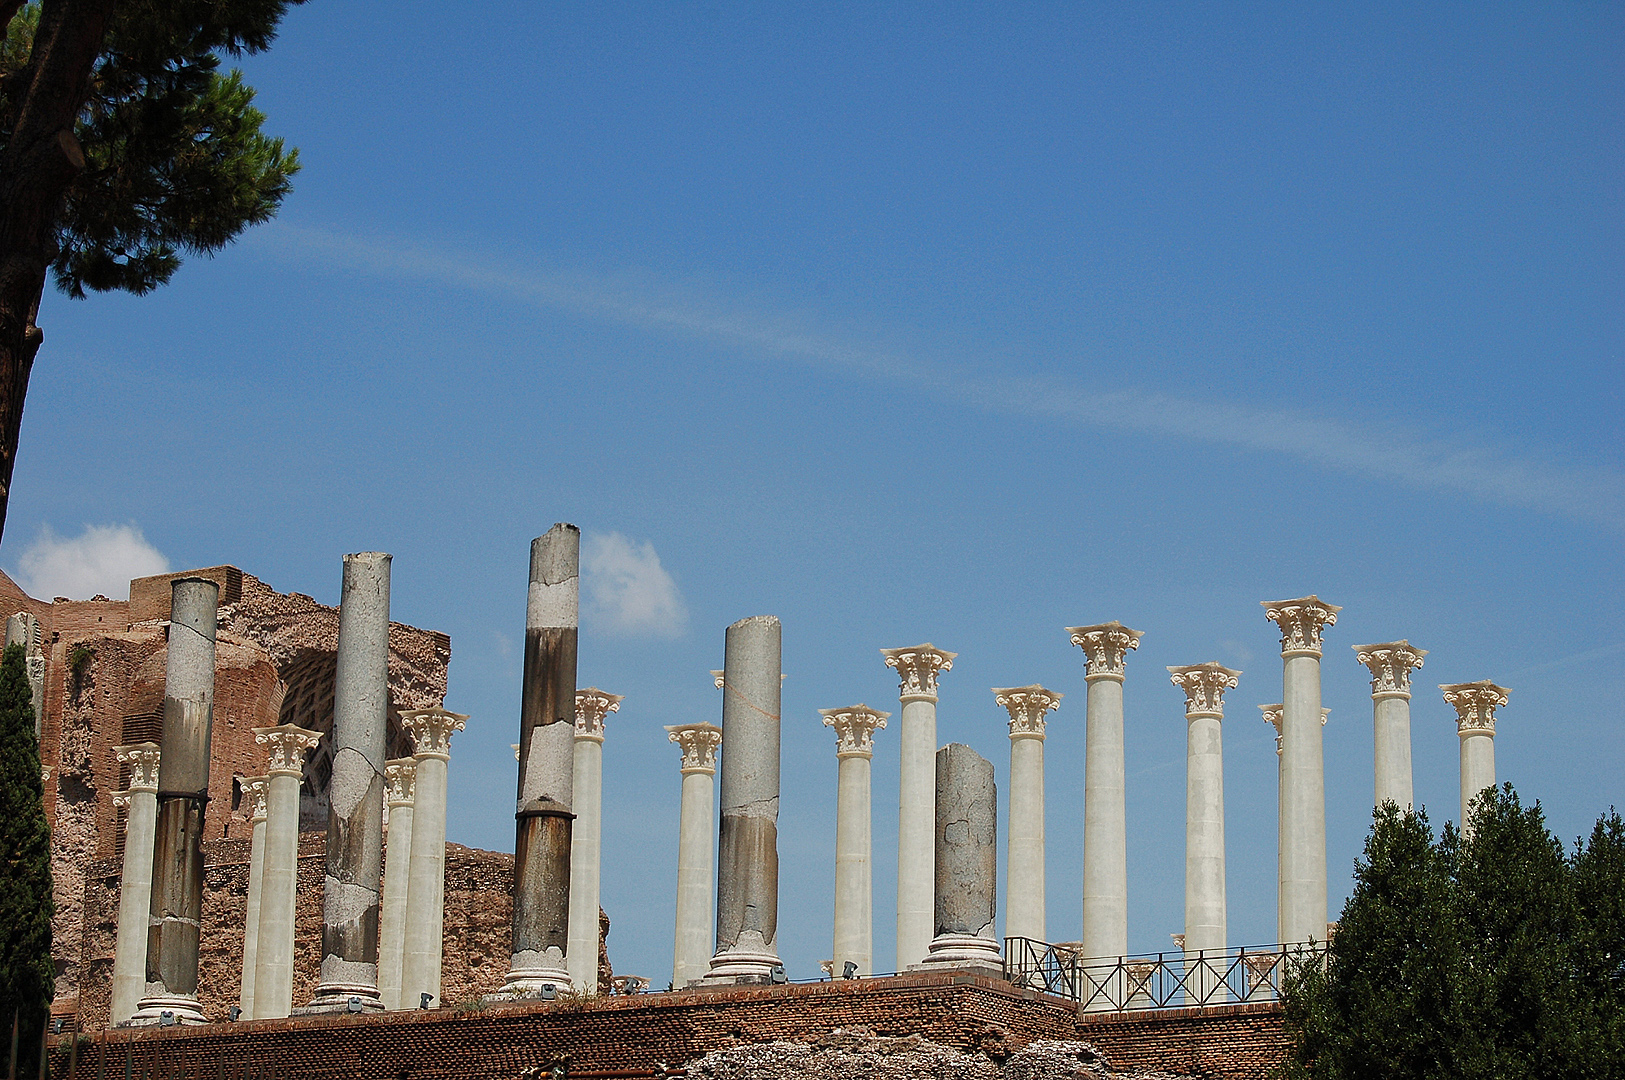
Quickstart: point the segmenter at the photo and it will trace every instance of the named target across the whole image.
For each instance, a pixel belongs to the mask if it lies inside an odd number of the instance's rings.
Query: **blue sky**
[[[305,167],[280,218],[150,297],[47,298],[1,565],[87,585],[126,566],[236,564],[276,586],[336,603],[342,552],[392,551],[395,618],[452,634],[450,707],[474,716],[452,750],[450,839],[509,849],[528,540],[560,519],[581,525],[592,551],[580,679],[627,696],[606,741],[605,901],[616,970],[669,978],[679,775],[661,725],[717,719],[723,627],[768,612],[786,626],[780,948],[796,978],[830,954],[835,757],[816,710],[862,702],[895,712],[896,682],[877,649],[932,641],[961,655],[943,681],[938,730],[1008,768],[1008,739],[989,687],[1041,682],[1068,695],[1049,723],[1049,936],[1075,938],[1080,920],[1084,664],[1062,627],[1118,619],[1146,633],[1126,682],[1132,949],[1164,949],[1183,919],[1183,699],[1163,668],[1215,660],[1243,670],[1225,725],[1230,938],[1235,945],[1274,938],[1275,754],[1256,706],[1282,696],[1277,636],[1257,602],[1312,592],[1345,607],[1326,644],[1328,823],[1335,911],[1367,828],[1372,787],[1369,679],[1348,646],[1403,637],[1430,651],[1413,706],[1416,790],[1437,824],[1457,815],[1457,738],[1437,683],[1490,678],[1514,689],[1497,741],[1499,771],[1571,838],[1623,798],[1624,536],[1625,16],[1617,6],[1063,6],[395,5],[387,19],[357,5],[315,0],[291,13],[272,52],[244,63],[272,129],[299,147]],[[897,732],[878,734],[874,798],[876,960],[892,956]]]

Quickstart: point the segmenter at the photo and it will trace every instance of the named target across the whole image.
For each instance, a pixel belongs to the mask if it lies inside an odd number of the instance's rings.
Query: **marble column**
[[[1045,814],[1045,786],[1044,763],[1045,713],[1057,709],[1063,695],[1036,685],[992,689],[997,704],[1008,710],[1011,747],[1005,919],[1005,936],[1046,941]]]
[[[451,737],[465,728],[468,717],[439,708],[405,711],[400,718],[412,733],[415,751],[414,804],[402,964],[400,1000],[405,1008],[416,1008],[426,992],[433,1006],[440,1007],[444,910],[445,850],[449,748]]]
[[[832,976],[843,973],[848,962],[854,964],[858,975],[873,974],[871,767],[874,730],[884,728],[889,715],[860,704],[846,709],[820,710],[824,724],[836,730],[838,769],[834,922]]]
[[[926,643],[915,648],[881,649],[886,665],[897,670],[900,681],[900,771],[896,946],[896,971],[903,971],[925,959],[933,937],[934,905],[934,854],[936,718],[938,675],[951,669],[956,653],[944,651]]]
[[[160,749],[157,743],[147,742],[114,748],[118,762],[130,764],[131,774],[129,789],[114,796],[114,803],[126,810],[125,837],[111,995],[110,1022],[116,1025],[133,1018],[145,989],[145,966],[153,869]]]
[[[961,968],[1002,975],[1001,951],[996,932],[996,785],[993,765],[966,745],[953,743],[938,750],[935,761],[934,847],[935,851],[934,936],[921,968]]]
[[[1284,900],[1285,894],[1285,799],[1286,791],[1283,756],[1283,729],[1282,720],[1283,706],[1277,703],[1259,706],[1265,722],[1271,724],[1275,733],[1275,748],[1278,760],[1278,824],[1277,877],[1277,939],[1286,942],[1284,918],[1286,907]],[[1323,707],[1321,721],[1323,729],[1332,710]]]
[[[680,746],[682,783],[679,830],[675,944],[672,987],[680,990],[706,975],[712,953],[712,914],[714,783],[717,750],[722,738],[722,729],[707,723],[665,727],[670,741]]]
[[[1187,729],[1187,803],[1185,921],[1185,950],[1197,954],[1196,980],[1189,985],[1199,1001],[1206,1002],[1224,973],[1223,952],[1227,943],[1222,736],[1223,694],[1236,686],[1240,673],[1211,661],[1202,665],[1168,668],[1172,682],[1185,692]],[[1210,964],[1204,954],[1216,954],[1216,961]]]
[[[572,983],[578,991],[592,995],[598,992],[600,942],[600,876],[602,833],[602,755],[606,716],[618,710],[624,696],[589,688],[577,691],[573,755],[573,806],[576,814],[572,837],[568,947],[569,969]]]
[[[1464,838],[1472,834],[1471,819],[1475,803],[1485,790],[1495,786],[1494,739],[1497,708],[1506,706],[1511,691],[1488,680],[1478,682],[1440,685],[1444,700],[1457,711],[1460,746],[1461,827]]]
[[[1320,665],[1323,627],[1334,624],[1340,608],[1311,596],[1289,600],[1262,602],[1268,618],[1280,627],[1283,662],[1282,775],[1281,942],[1290,943],[1325,940],[1328,915],[1324,775],[1322,742]]]
[[[1407,640],[1354,646],[1359,661],[1371,671],[1374,712],[1374,805],[1379,808],[1391,800],[1402,810],[1413,809],[1410,718],[1410,671],[1422,666],[1426,651],[1410,646]]]
[[[266,823],[252,1019],[288,1017],[292,999],[300,792],[305,754],[319,744],[322,734],[291,725],[252,728],[257,744],[267,747],[269,756],[266,795]]]
[[[300,1012],[348,1011],[353,1000],[364,1009],[382,1009],[378,986],[378,942],[381,890],[387,720],[389,704],[388,670],[391,555],[365,551],[344,556],[334,697],[333,754],[324,886],[323,954],[319,982],[310,1004]]]
[[[398,1010],[401,1006],[401,986],[406,928],[405,924],[413,830],[416,762],[411,757],[387,761],[385,770],[387,814],[382,906],[380,915],[379,978],[380,1000],[386,1010]]]
[[[252,1017],[260,909],[262,900],[268,776],[244,778],[241,782],[242,804],[247,814],[251,830],[250,865],[244,921],[244,941],[242,953],[242,976],[239,1006],[244,1016]]]
[[[1086,734],[1082,934],[1079,952],[1085,957],[1120,957],[1127,954],[1127,918],[1126,817],[1123,691],[1126,653],[1137,648],[1143,633],[1113,622],[1067,629],[1073,643],[1086,654]]]
[[[539,996],[545,988],[570,985],[567,961],[572,823],[575,702],[579,616],[579,528],[562,522],[531,543],[520,736],[511,970],[504,985],[492,999],[507,1000]]]
[[[214,690],[218,584],[202,578],[179,578],[173,582],[167,645],[164,715],[154,847],[150,920],[146,953],[146,987],[131,1024],[157,1025],[167,1011],[181,1024],[206,1023],[197,998],[203,883],[202,831],[208,792]]]
[[[772,615],[742,619],[726,629],[722,725],[728,748],[721,762],[720,789],[721,806],[717,884],[716,951],[705,979],[708,983],[766,983],[779,962],[776,946],[778,877],[777,821],[780,786],[780,704],[782,636],[781,622]]]

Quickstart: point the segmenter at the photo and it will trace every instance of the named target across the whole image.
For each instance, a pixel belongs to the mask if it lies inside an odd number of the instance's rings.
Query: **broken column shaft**
[[[995,933],[997,866],[996,836],[997,802],[994,767],[967,745],[954,743],[937,750],[935,765],[935,853],[934,936],[923,967],[997,970],[1002,975],[999,943]]]

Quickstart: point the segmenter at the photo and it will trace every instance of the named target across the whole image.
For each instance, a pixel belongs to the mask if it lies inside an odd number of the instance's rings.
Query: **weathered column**
[[[241,782],[242,804],[247,812],[251,830],[250,865],[244,921],[244,941],[242,955],[242,979],[239,1006],[244,1016],[252,1018],[260,911],[262,898],[268,776],[244,778]]]
[[[1496,709],[1506,705],[1511,691],[1488,680],[1473,683],[1441,684],[1444,700],[1457,710],[1460,744],[1461,824],[1463,837],[1472,835],[1471,818],[1474,805],[1485,789],[1495,787],[1494,741]]]
[[[1143,633],[1116,622],[1068,628],[1072,643],[1085,651],[1087,684],[1082,935],[1080,950],[1084,957],[1120,957],[1127,954],[1127,918],[1126,817],[1123,689],[1126,653],[1137,648]]]
[[[1283,662],[1282,777],[1282,899],[1280,921],[1283,944],[1325,940],[1328,913],[1323,749],[1322,745],[1320,664],[1323,627],[1334,624],[1340,607],[1309,597],[1263,603],[1268,618],[1280,626]]]
[[[570,977],[577,991],[595,995],[598,990],[600,939],[600,877],[602,830],[602,754],[606,715],[619,709],[623,696],[589,688],[577,691],[573,753],[573,807],[576,814],[572,837],[568,950]]]
[[[776,948],[778,871],[777,822],[780,781],[780,707],[782,627],[775,616],[757,616],[741,620],[726,628],[722,725],[728,748],[722,758],[720,783],[721,807],[717,885],[716,951],[705,979],[709,982],[767,982],[779,961]]]
[[[145,965],[152,884],[160,749],[157,743],[146,742],[114,748],[118,761],[131,765],[130,788],[114,796],[115,805],[126,809],[125,836],[111,997],[110,1022],[116,1025],[133,1018],[145,989]]]
[[[820,710],[824,725],[835,728],[837,739],[838,776],[834,918],[832,975],[842,975],[848,962],[854,964],[858,975],[873,974],[871,767],[874,730],[885,727],[889,715],[860,704],[846,709]]]
[[[415,751],[414,806],[403,951],[400,1000],[405,1008],[417,1008],[426,992],[435,1007],[440,1005],[444,911],[445,846],[449,749],[451,736],[465,728],[468,717],[439,708],[402,712],[401,721],[411,729]]]
[[[146,987],[131,1024],[158,1024],[166,1011],[179,1023],[206,1023],[197,1001],[199,942],[202,913],[203,861],[201,842],[208,791],[215,670],[215,644],[218,597],[217,583],[199,578],[179,578],[173,582],[167,646],[164,715],[153,859],[153,878],[146,960]]]
[[[382,907],[380,915],[379,976],[380,1000],[386,1010],[398,1010],[401,1006],[401,983],[405,943],[408,890],[413,829],[416,763],[411,757],[387,761],[385,770],[387,815]]]
[[[1367,666],[1372,675],[1372,694],[1374,706],[1374,801],[1377,808],[1392,800],[1402,811],[1413,808],[1410,719],[1410,671],[1422,666],[1426,651],[1410,646],[1407,640],[1394,642],[1354,646],[1359,662]]]
[[[267,747],[269,757],[266,802],[266,824],[252,1019],[288,1017],[292,998],[300,792],[305,754],[319,744],[322,734],[291,725],[252,728],[257,743]]]
[[[574,724],[579,614],[579,528],[562,522],[532,542],[520,734],[512,951],[512,965],[504,987],[491,998],[502,1000],[538,996],[544,988],[570,984],[567,962],[573,794]]]
[[[334,700],[333,755],[324,887],[323,954],[319,984],[305,1012],[347,1011],[354,1000],[364,1009],[382,1009],[378,988],[378,942],[382,869],[384,777],[389,696],[388,680],[390,575],[391,555],[375,551],[344,556]]]
[[[1286,791],[1283,755],[1283,731],[1282,720],[1283,706],[1277,703],[1259,706],[1265,722],[1271,724],[1275,732],[1275,748],[1278,760],[1278,839],[1277,862],[1277,936],[1280,941],[1287,941],[1284,919],[1286,909],[1285,898],[1285,799]],[[1331,710],[1323,707],[1321,722],[1323,729]]]
[[[1045,786],[1044,763],[1045,713],[1057,709],[1063,695],[1037,685],[993,689],[997,704],[1008,710],[1011,747],[1007,857],[1005,936],[1046,941],[1045,814]]]
[[[1185,912],[1185,950],[1196,955],[1197,977],[1189,987],[1199,1001],[1207,1004],[1224,971],[1223,952],[1227,944],[1222,737],[1223,693],[1236,685],[1240,673],[1213,662],[1200,665],[1168,668],[1172,682],[1186,693],[1187,747],[1187,816]]]
[[[933,937],[934,844],[932,839],[934,824],[937,684],[939,673],[951,669],[956,653],[944,651],[926,643],[915,648],[881,649],[886,665],[897,670],[900,681],[900,772],[896,948],[896,970],[903,971],[925,959]]]
[[[716,754],[722,738],[722,729],[707,723],[665,727],[670,741],[680,746],[682,783],[679,831],[673,988],[682,989],[706,975],[712,953],[712,882],[714,876],[712,830],[714,811],[713,778],[716,768]]]
[[[965,968],[1002,974],[1001,951],[995,928],[996,908],[996,785],[993,765],[966,745],[953,743],[938,750],[935,762],[934,846],[935,850],[934,935],[927,956],[920,966],[931,968]]]

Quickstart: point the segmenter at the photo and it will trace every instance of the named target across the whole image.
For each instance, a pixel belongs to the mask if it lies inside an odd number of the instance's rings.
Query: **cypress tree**
[[[15,1010],[20,1019],[18,1076],[29,1076],[38,1068],[38,1056],[52,994],[54,967],[51,955],[51,925],[54,909],[50,860],[50,837],[44,809],[44,788],[23,646],[7,646],[0,662],[0,859],[5,860],[0,878],[0,1023],[9,1028]]]

